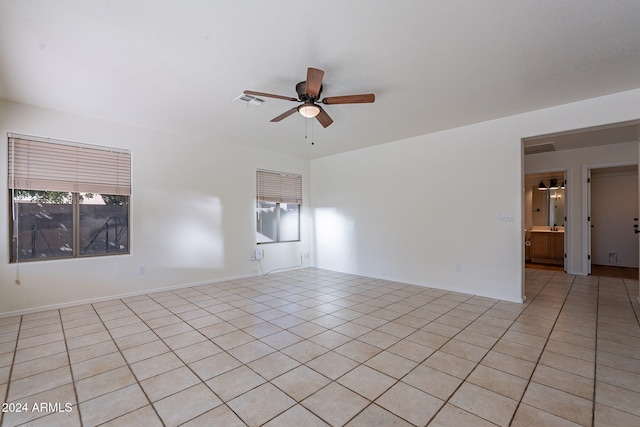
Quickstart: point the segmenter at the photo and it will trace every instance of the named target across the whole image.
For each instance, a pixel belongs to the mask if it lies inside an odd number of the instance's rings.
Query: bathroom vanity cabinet
[[[531,231],[531,258],[532,262],[549,264],[562,265],[564,264],[564,232],[556,231]]]

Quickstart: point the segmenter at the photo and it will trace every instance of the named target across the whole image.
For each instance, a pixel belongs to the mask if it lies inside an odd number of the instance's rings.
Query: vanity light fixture
[[[555,190],[559,188],[557,183],[557,179],[551,179],[549,189],[551,190]]]
[[[544,181],[540,181],[540,183],[538,187],[538,190],[545,191],[543,190],[547,190],[547,188],[543,182]]]
[[[561,187],[559,188],[564,189],[565,187],[565,180],[562,180]]]

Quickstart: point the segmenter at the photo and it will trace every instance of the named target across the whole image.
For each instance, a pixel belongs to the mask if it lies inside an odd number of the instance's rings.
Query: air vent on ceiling
[[[259,106],[261,105],[266,101],[262,99],[248,94],[242,94],[233,100],[234,102],[236,101],[241,102],[248,106]]]
[[[524,155],[556,151],[556,148],[554,142],[547,142],[549,143],[544,143],[533,145],[525,146],[524,149]]]

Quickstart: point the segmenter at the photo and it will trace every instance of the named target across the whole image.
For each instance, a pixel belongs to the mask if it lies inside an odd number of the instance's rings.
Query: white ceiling
[[[640,87],[640,2],[636,0],[521,0],[445,1],[393,0],[310,1],[306,0],[247,0],[241,1],[175,0],[0,0],[0,98],[38,106],[192,135],[314,158],[431,132]],[[295,84],[304,79],[309,65],[325,71],[323,97],[375,92],[375,104],[326,106],[335,123],[324,130],[317,122],[305,130],[306,120],[296,114],[276,124],[268,121],[296,104],[271,98],[258,108],[231,102],[245,89],[295,96]]]

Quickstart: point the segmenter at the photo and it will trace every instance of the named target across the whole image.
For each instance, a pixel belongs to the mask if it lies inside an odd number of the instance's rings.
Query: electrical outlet
[[[455,270],[455,272],[462,272],[462,267],[460,263],[456,263],[454,268]]]
[[[145,274],[145,267],[144,265],[140,265],[139,267],[138,265],[138,274],[141,275]]]
[[[260,260],[264,258],[264,250],[262,249],[256,249],[254,253],[254,257],[256,260]]]

